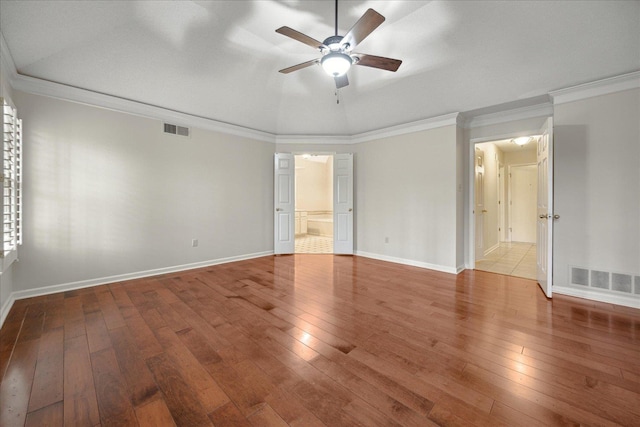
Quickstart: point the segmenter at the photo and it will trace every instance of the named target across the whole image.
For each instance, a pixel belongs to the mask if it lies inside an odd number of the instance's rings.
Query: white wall
[[[351,145],[299,144],[277,144],[276,152],[295,152],[354,153],[354,232],[356,253],[362,255],[454,272],[463,263],[464,245],[464,139],[461,131],[454,124],[443,127]],[[385,243],[385,237],[389,237],[389,243]]]
[[[193,128],[190,139],[162,133],[162,122],[107,110],[16,91],[14,98],[24,120],[24,242],[14,274],[14,291],[71,283],[267,252],[273,251],[273,144]],[[199,239],[199,247],[191,247],[191,239]]]
[[[332,157],[328,157],[327,162],[321,162],[302,158],[302,156],[295,156],[296,170],[296,197],[295,203],[297,210],[314,211],[333,211],[333,178]]]
[[[554,285],[570,286],[569,269],[573,266],[589,269],[640,276],[640,88],[557,105],[554,109],[554,172],[554,193],[555,213],[561,216],[554,226]],[[640,282],[636,286],[636,292],[640,294]]]
[[[457,212],[458,196],[457,191],[458,177],[457,129],[454,125],[357,144],[356,192],[357,196],[357,222],[358,226],[357,243],[358,252],[455,272],[457,265],[457,233],[458,219]]]
[[[467,232],[467,226],[465,220],[465,194],[464,190],[466,181],[466,160],[467,158],[465,148],[466,148],[464,131],[460,126],[456,130],[456,213],[456,268],[458,272],[464,270],[465,266],[465,240]]]

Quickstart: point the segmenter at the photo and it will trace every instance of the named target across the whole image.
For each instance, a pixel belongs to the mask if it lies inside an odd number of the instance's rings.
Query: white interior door
[[[289,153],[275,153],[274,182],[274,254],[292,254],[295,250],[295,190],[294,186],[295,176],[295,163],[294,156]]]
[[[353,238],[353,153],[346,153],[344,154],[335,154],[333,158],[334,163],[333,167],[334,177],[333,183],[334,187],[333,195],[334,199],[334,254],[353,254],[353,249],[354,245]]]
[[[537,187],[538,192],[537,201],[537,281],[545,294],[548,298],[552,298],[552,266],[553,206],[553,120],[550,116],[541,130],[541,137],[538,142],[537,147]]]
[[[475,205],[474,209],[475,221],[475,259],[479,260],[484,258],[484,219],[486,211],[485,205],[484,186],[485,177],[484,168],[484,153],[479,147],[475,147],[475,189]]]
[[[504,166],[501,164],[499,164],[498,169],[498,210],[499,222],[498,220],[499,228],[499,243],[507,240],[505,232],[505,226],[506,228],[505,219],[505,177]]]
[[[511,240],[517,242],[536,243],[537,215],[536,201],[537,199],[537,168],[535,164],[529,165],[513,166],[510,168],[511,198],[510,202],[511,210]]]

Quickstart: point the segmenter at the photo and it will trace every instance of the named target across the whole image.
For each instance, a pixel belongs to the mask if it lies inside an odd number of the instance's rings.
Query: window
[[[21,187],[22,169],[22,120],[17,117],[17,112],[9,100],[1,97],[3,113],[3,167],[0,177],[2,184],[3,214],[3,238],[0,256],[3,260],[3,270],[17,258],[17,248],[22,242],[22,191]]]

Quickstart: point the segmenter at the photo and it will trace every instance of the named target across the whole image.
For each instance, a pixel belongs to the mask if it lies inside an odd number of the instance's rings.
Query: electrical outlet
[[[192,247],[197,247],[198,245],[198,239],[192,239]]]

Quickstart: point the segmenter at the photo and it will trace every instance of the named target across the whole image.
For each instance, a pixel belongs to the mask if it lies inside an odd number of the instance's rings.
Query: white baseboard
[[[0,309],[0,328],[1,328],[8,314],[16,299],[14,293],[11,293],[3,305]]]
[[[491,247],[485,250],[483,256],[485,256],[485,257],[495,250],[499,248],[500,244],[499,242],[497,243]]]
[[[366,252],[362,251],[356,251],[356,255],[364,257],[369,258],[401,264],[423,268],[453,274],[457,274],[465,268],[463,267],[457,267],[457,268],[427,263],[419,261],[411,260],[383,255]]]
[[[0,326],[1,328],[11,308],[16,300],[28,298],[84,288],[118,282],[148,277],[206,267],[221,264],[251,259],[271,255],[273,255],[273,251],[262,252],[199,262],[156,269],[111,276],[68,283],[48,286],[38,288],[12,292],[3,306],[0,313]]]
[[[552,292],[556,294],[564,295],[582,298],[595,301],[640,309],[640,295],[629,294],[629,295],[599,291],[593,288],[585,289],[573,288],[575,287],[561,286],[553,285]]]

